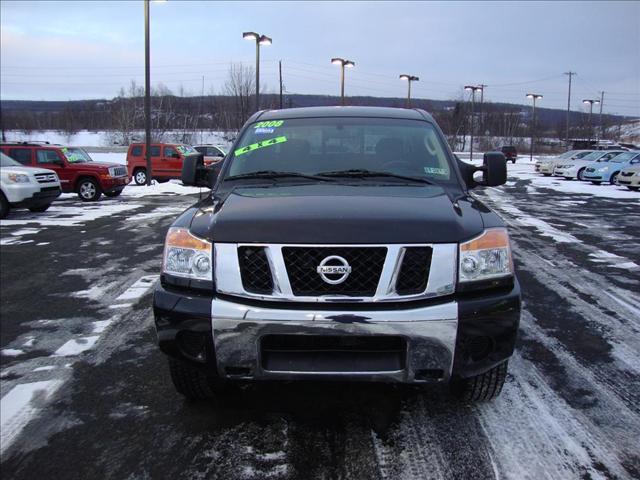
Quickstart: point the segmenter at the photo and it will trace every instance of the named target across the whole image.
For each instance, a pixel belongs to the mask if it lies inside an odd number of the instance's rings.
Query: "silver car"
[[[549,176],[553,174],[554,170],[558,163],[567,160],[579,159],[591,153],[594,150],[570,150],[558,156],[551,157],[538,160],[535,165],[535,171],[544,175]]]
[[[558,162],[552,175],[564,177],[566,179],[573,179],[584,180],[584,172],[588,165],[594,162],[600,162],[607,161],[616,156],[626,152],[623,150],[602,150],[598,151],[594,151],[578,159],[567,160]]]

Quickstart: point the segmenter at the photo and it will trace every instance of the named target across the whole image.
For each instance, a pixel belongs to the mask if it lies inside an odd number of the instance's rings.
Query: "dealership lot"
[[[150,307],[151,289],[159,270],[164,232],[177,214],[197,199],[197,191],[171,183],[146,195],[144,187],[127,187],[122,197],[89,206],[68,195],[43,214],[18,212],[2,223],[0,253],[2,325],[0,336],[2,391],[2,470],[12,478],[301,478],[626,478],[640,476],[640,457],[636,443],[640,435],[640,234],[638,218],[640,195],[615,186],[581,184],[535,175],[531,163],[515,164],[505,187],[476,191],[477,197],[491,205],[509,224],[524,303],[519,343],[503,394],[494,402],[473,406],[451,403],[440,388],[430,388],[425,394],[408,387],[356,384],[269,384],[240,387],[209,404],[188,404],[173,391],[163,355],[156,348]]]

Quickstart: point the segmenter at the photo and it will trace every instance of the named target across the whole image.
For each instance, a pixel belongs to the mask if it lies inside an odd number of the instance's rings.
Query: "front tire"
[[[205,400],[213,398],[215,391],[221,389],[221,385],[200,369],[185,361],[170,357],[168,359],[171,378],[176,391],[191,400]]]
[[[117,197],[121,194],[123,190],[118,190],[116,191],[104,192],[105,195],[110,198]]]
[[[4,194],[0,191],[0,219],[3,219],[7,217],[10,210],[10,205]]]
[[[628,189],[632,191],[638,191],[640,188],[640,187],[627,186]]]
[[[52,205],[50,204],[46,204],[46,205],[35,207],[31,207],[28,209],[32,212],[37,212],[39,213],[44,212]]]
[[[454,380],[451,386],[451,391],[454,396],[465,402],[475,402],[491,400],[497,397],[501,392],[506,379],[508,366],[508,362],[506,361],[484,373],[476,376],[463,379]]]
[[[580,169],[577,174],[577,176],[578,180],[583,181],[584,181],[584,171],[586,167],[581,169]]]
[[[615,185],[617,184],[617,180],[618,178],[619,172],[615,172],[611,177],[610,179],[610,183],[611,185]]]
[[[140,169],[136,169],[133,175],[135,183],[140,186],[145,185],[146,185],[147,179],[147,173],[146,169],[142,168],[138,168]]]
[[[84,178],[78,183],[77,192],[79,197],[82,201],[87,202],[97,201],[101,197],[102,193],[101,189],[96,181],[90,178]]]
[[[599,185],[602,183],[599,181],[592,181],[591,183],[595,185]]]

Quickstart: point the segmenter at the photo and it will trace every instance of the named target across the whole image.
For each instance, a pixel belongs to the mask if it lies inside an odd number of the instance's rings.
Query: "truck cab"
[[[423,110],[363,107],[318,107],[258,112],[247,121],[219,171],[205,166],[202,156],[190,157],[183,166],[183,184],[211,187],[211,194],[180,215],[167,232],[161,277],[154,294],[154,314],[160,349],[167,354],[175,390],[190,398],[208,398],[235,381],[343,380],[421,384],[447,383],[455,396],[471,400],[487,400],[499,394],[506,377],[508,359],[513,353],[520,316],[520,289],[514,269],[508,232],[500,217],[471,195],[469,190],[506,182],[506,161],[502,152],[486,153],[482,167],[464,163],[454,157],[434,119]]]

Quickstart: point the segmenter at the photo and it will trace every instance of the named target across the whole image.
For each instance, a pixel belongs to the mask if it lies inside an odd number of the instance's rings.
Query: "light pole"
[[[535,116],[536,100],[544,97],[539,94],[534,94],[530,93],[526,95],[527,98],[531,98],[533,100],[532,121],[531,129],[530,152],[530,162],[532,162],[533,153],[534,145],[535,121]]]
[[[585,104],[589,104],[589,144],[591,144],[592,136],[592,116],[593,104],[598,104],[601,102],[598,100],[588,99],[584,99],[583,102]]]
[[[256,44],[256,65],[255,69],[256,73],[255,87],[256,85],[255,100],[255,109],[257,112],[260,108],[260,98],[259,79],[260,57],[260,45],[271,45],[273,40],[269,37],[253,32],[243,32],[243,38],[249,40],[254,40]]]
[[[145,43],[145,93],[144,104],[145,126],[145,144],[146,174],[146,185],[150,187],[152,178],[152,167],[150,147],[151,141],[151,119],[150,80],[150,15],[149,10],[150,4],[150,0],[144,0]],[[157,2],[167,1],[165,0],[153,0]]]
[[[345,105],[344,88],[344,82],[345,76],[344,74],[345,68],[351,68],[355,66],[355,62],[347,60],[340,58],[332,58],[331,61],[332,64],[339,65],[341,68],[341,105]]]
[[[473,152],[474,130],[474,121],[475,99],[475,92],[482,89],[481,87],[468,85],[464,87],[464,90],[472,92],[471,99],[472,97],[471,120],[471,127],[470,156],[470,161],[473,161]]]
[[[411,75],[403,74],[402,74],[398,77],[402,80],[406,80],[408,83],[408,87],[407,104],[407,108],[411,108],[411,82],[415,81],[419,81],[419,77]]]

